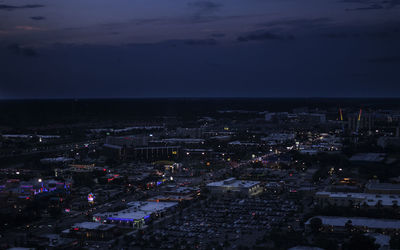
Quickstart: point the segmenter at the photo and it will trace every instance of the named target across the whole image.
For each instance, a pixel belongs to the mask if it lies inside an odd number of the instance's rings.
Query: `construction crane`
[[[356,134],[358,135],[359,128],[360,126],[360,122],[362,113],[362,109],[360,109],[357,121]]]
[[[343,115],[342,110],[343,109],[339,108],[340,119],[343,133],[345,132],[344,126]]]
[[[355,128],[354,135],[354,143],[357,144],[358,142],[359,136],[359,132],[360,124],[362,113],[362,109],[360,109],[357,119],[356,130]]]

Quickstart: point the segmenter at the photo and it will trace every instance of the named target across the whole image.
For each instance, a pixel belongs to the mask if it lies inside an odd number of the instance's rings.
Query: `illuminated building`
[[[207,184],[207,188],[209,189],[211,193],[219,195],[223,195],[228,194],[240,196],[250,196],[258,194],[262,192],[262,189],[259,181],[257,181],[237,180],[236,178],[231,178],[221,181]]]
[[[93,204],[94,203],[95,195],[94,197],[93,193],[89,193],[87,197],[89,203]]]
[[[109,212],[94,214],[93,219],[94,221],[99,222],[117,223],[131,227],[138,228],[143,227],[146,223],[152,219],[155,219],[162,216],[169,211],[175,208],[179,204],[176,202],[151,202],[147,201],[145,202],[139,201],[135,201],[127,204],[130,208],[115,212]]]

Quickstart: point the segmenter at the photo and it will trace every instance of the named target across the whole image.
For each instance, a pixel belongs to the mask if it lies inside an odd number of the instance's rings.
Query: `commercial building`
[[[326,116],[325,114],[317,113],[309,113],[301,112],[303,113],[299,113],[298,116],[300,120],[310,123],[325,123],[326,121]]]
[[[120,137],[111,137],[117,141],[108,140],[108,142],[113,142],[117,144],[107,143],[103,145],[104,155],[110,158],[119,159],[124,159],[128,158],[130,159],[150,161],[153,160],[162,160],[173,159],[177,158],[179,154],[180,146],[149,146],[147,142],[142,146],[138,146],[144,142],[144,140],[138,139],[142,143],[138,143],[129,139],[131,137],[127,137],[126,144],[121,143],[123,139],[120,139]]]
[[[152,143],[173,145],[190,144],[204,144],[205,140],[204,139],[194,138],[166,138],[168,139],[154,140],[150,142]]]
[[[292,133],[273,133],[268,136],[260,139],[262,140],[260,141],[269,142],[281,143],[294,140],[296,135]]]
[[[348,130],[351,131],[356,131],[357,129],[358,128],[362,130],[366,130],[371,131],[375,126],[375,115],[371,113],[365,113],[365,112],[361,114],[357,112],[357,113],[350,114],[347,116],[347,120]]]
[[[324,192],[317,192],[315,195],[316,200],[320,206],[334,205],[335,206],[365,206],[372,207],[377,206],[388,207],[392,207],[400,205],[400,196],[398,195],[380,194],[362,193],[358,193]]]
[[[103,147],[103,152],[106,157],[116,159],[123,159],[125,156],[125,147],[117,145],[108,144],[104,144]]]
[[[384,161],[386,156],[386,154],[382,153],[359,153],[354,155],[349,159],[349,160],[354,163],[379,163]]]
[[[71,163],[75,160],[73,158],[61,157],[57,157],[53,158],[44,158],[39,161],[43,164],[66,164]]]
[[[106,139],[106,144],[107,144],[130,147],[135,146],[144,146],[148,145],[149,137],[150,136],[144,135],[132,135],[128,136],[117,136],[119,137],[113,136],[108,136]]]
[[[78,223],[74,225],[69,229],[62,231],[62,235],[66,237],[77,238],[83,238],[89,240],[109,240],[113,238],[114,237],[117,230],[115,225],[105,224],[104,224],[97,222],[81,222],[83,223]]]
[[[377,139],[377,145],[383,148],[390,147],[390,146],[395,147],[399,147],[400,145],[400,137],[388,137],[384,136]]]
[[[138,160],[146,160],[144,161],[153,160],[166,160],[175,159],[179,156],[180,150],[180,146],[156,146],[152,147],[141,147],[129,148],[127,151],[128,157]]]
[[[6,181],[7,182],[0,186],[0,194],[2,193],[11,194],[15,194],[19,195],[24,198],[29,197],[42,193],[51,192],[55,191],[60,192],[68,191],[71,187],[71,182],[62,182],[50,179],[51,180],[45,180],[40,178],[38,179],[33,179],[29,181],[22,181],[19,179],[10,179]]]
[[[400,184],[384,183],[368,183],[365,187],[366,192],[368,193],[387,194],[400,194]]]
[[[179,202],[162,202],[140,201],[135,201],[127,204],[129,208],[116,212],[112,212],[98,213],[93,215],[93,220],[97,222],[114,223],[124,224],[125,225],[136,228],[141,228],[149,221],[156,218],[161,217],[166,213],[175,209]]]
[[[252,196],[261,193],[263,189],[262,188],[259,181],[257,181],[237,180],[236,178],[231,178],[221,181],[207,184],[207,188],[209,189],[211,193],[219,195],[228,194],[242,196]]]

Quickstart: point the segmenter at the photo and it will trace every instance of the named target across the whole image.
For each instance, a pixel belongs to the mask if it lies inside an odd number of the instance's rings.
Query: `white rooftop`
[[[75,228],[85,229],[92,230],[101,229],[99,230],[110,229],[108,228],[114,227],[114,225],[104,224],[96,222],[80,222],[82,223],[78,223],[73,226]]]
[[[207,184],[207,187],[225,187],[244,188],[250,188],[256,185],[261,184],[259,183],[261,182],[257,181],[237,180],[236,178],[231,178],[224,180]]]
[[[145,201],[147,202],[139,201],[132,201],[134,202],[130,202],[126,205],[130,206],[130,208],[136,209],[147,212],[152,212],[150,213],[161,211],[177,205],[179,204],[176,202],[153,202]]]
[[[161,202],[141,201],[136,201],[128,203],[129,208],[116,212],[108,212],[95,214],[94,217],[104,217],[108,219],[125,220],[139,220],[151,215],[153,213],[160,212],[172,207],[173,207],[179,204],[176,202]]]
[[[400,205],[400,195],[388,194],[381,194],[361,193],[357,193],[329,192],[317,192],[316,195],[319,196],[328,196],[335,199],[336,198],[341,199],[339,198],[357,199],[366,203],[367,205],[372,206],[376,205],[380,200],[383,206],[391,206],[395,203],[399,205]]]

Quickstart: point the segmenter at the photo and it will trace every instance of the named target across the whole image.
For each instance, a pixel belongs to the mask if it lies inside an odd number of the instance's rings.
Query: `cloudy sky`
[[[71,0],[65,1],[43,0],[0,0],[0,98],[34,98],[157,97],[367,97],[400,97],[400,0]]]

